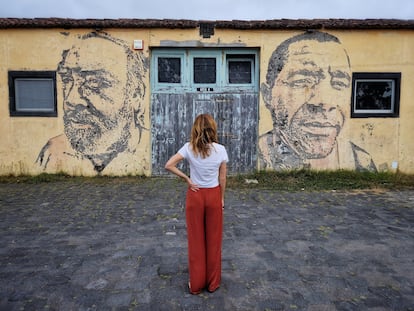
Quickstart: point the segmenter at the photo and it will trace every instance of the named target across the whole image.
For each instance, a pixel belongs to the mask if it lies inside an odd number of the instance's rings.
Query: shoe
[[[191,286],[189,281],[188,283],[188,287],[189,293],[193,295],[197,295],[201,293],[201,291],[194,292],[191,290]]]
[[[210,293],[213,293],[219,289],[220,287],[221,286],[217,286],[215,289],[211,290],[209,288],[206,290]]]

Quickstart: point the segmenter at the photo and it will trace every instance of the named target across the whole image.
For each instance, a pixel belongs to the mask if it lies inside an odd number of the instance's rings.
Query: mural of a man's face
[[[284,140],[299,154],[305,158],[312,159],[322,158],[331,153],[336,142],[336,138],[342,128],[349,103],[350,71],[348,59],[344,50],[338,42],[322,42],[315,40],[303,40],[291,43],[288,48],[287,59],[283,68],[280,72],[271,91],[271,101],[266,105],[271,111],[274,119],[274,123]]]
[[[129,133],[128,126],[132,121],[132,111],[126,101],[127,66],[125,52],[121,47],[108,40],[97,38],[90,38],[84,41],[77,47],[70,50],[59,67],[59,71],[64,87],[64,118],[65,132],[73,148],[79,152],[90,157],[118,152],[125,148]]]

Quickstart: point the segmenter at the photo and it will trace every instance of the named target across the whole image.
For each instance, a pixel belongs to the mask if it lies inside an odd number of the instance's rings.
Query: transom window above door
[[[157,82],[160,83],[181,83],[181,58],[177,57],[160,57],[157,59],[158,67],[158,77]]]
[[[152,86],[155,91],[166,91],[171,92],[176,90],[182,92],[183,90],[201,92],[221,92],[227,89],[233,90],[236,89],[257,91],[258,67],[258,54],[257,50],[247,49],[152,49]]]
[[[193,83],[198,84],[215,84],[217,80],[216,58],[212,57],[194,57],[193,60]]]

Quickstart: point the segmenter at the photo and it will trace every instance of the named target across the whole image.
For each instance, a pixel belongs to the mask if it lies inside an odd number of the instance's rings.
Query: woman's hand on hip
[[[191,179],[189,178],[187,181],[189,187],[192,191],[197,192],[199,190],[199,186],[197,184],[193,183]]]

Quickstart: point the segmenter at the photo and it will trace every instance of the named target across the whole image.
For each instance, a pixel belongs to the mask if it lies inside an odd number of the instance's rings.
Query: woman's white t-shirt
[[[212,188],[219,185],[218,177],[220,164],[224,162],[228,162],[228,157],[227,152],[224,146],[217,143],[212,143],[211,154],[207,157],[202,159],[201,155],[195,156],[193,152],[189,143],[188,142],[177,152],[181,155],[189,162],[190,168],[190,176],[191,180],[201,188]]]

